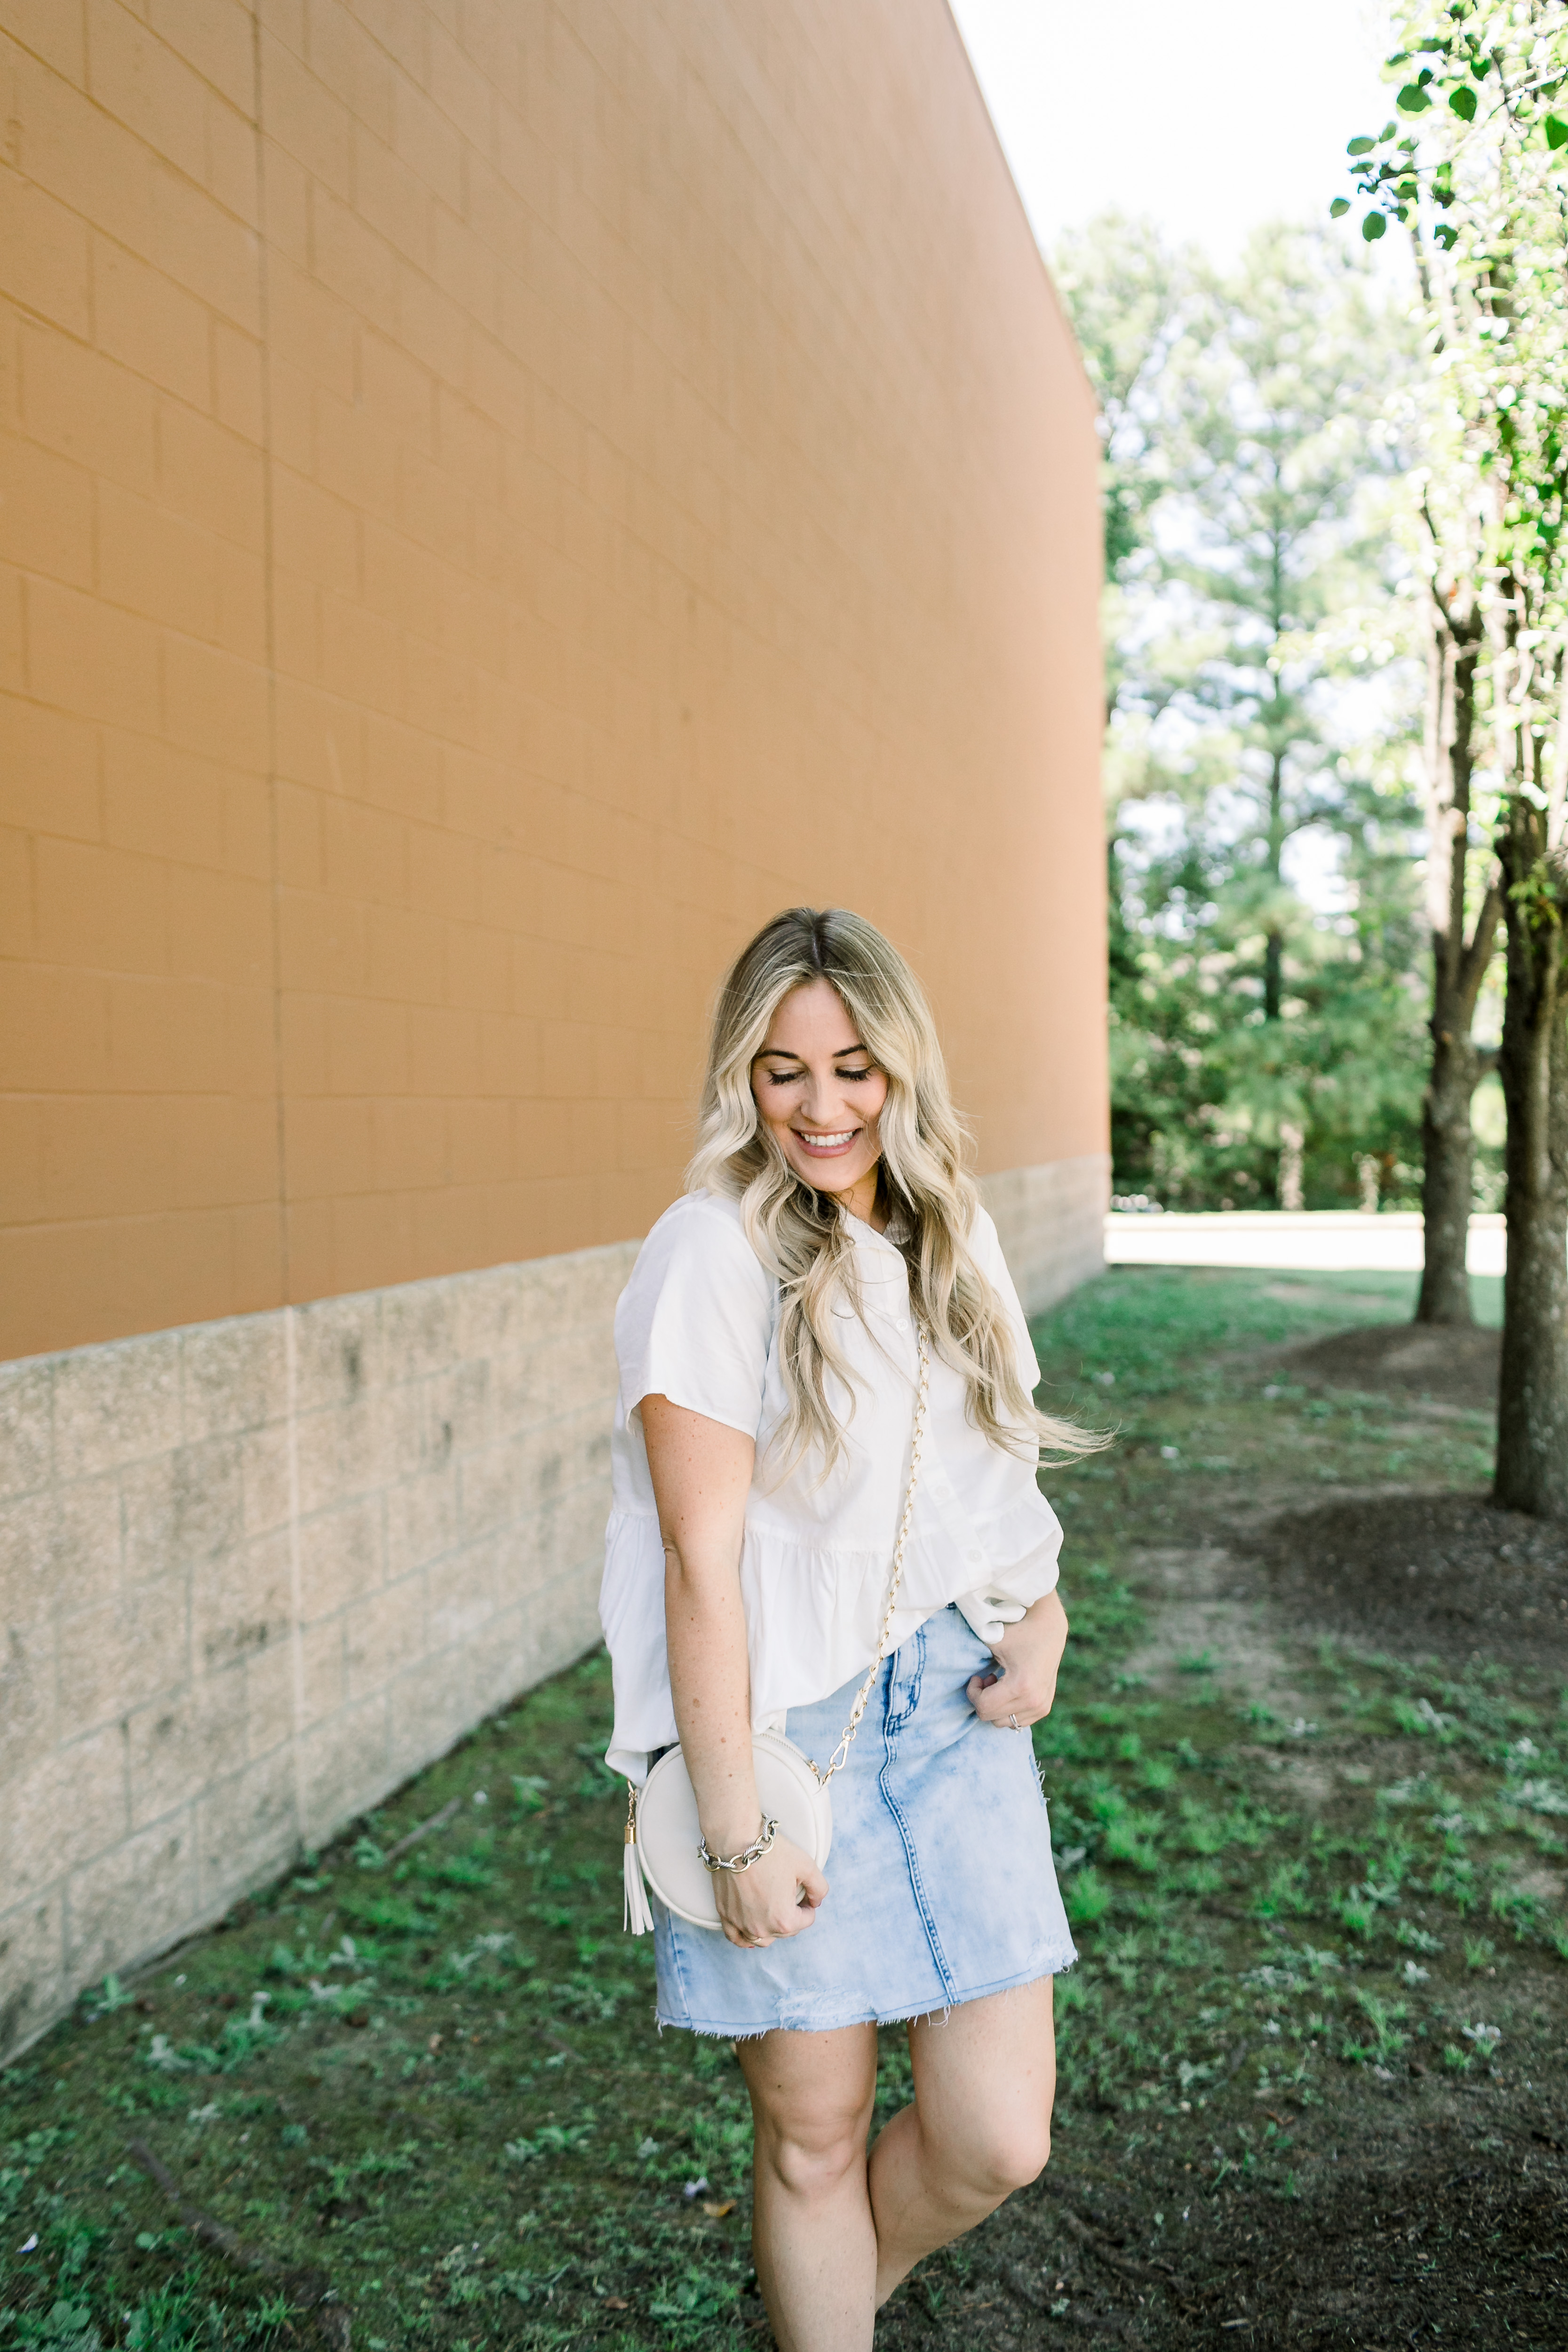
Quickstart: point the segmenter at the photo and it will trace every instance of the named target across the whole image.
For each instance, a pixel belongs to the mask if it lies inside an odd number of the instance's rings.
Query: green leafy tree
[[[1402,46],[1389,60],[1396,115],[1381,133],[1350,142],[1368,240],[1400,222],[1414,239],[1433,359],[1427,416],[1433,473],[1445,496],[1434,523],[1457,607],[1477,619],[1475,691],[1490,755],[1477,782],[1491,803],[1508,971],[1500,1070],[1508,1114],[1506,1213],[1509,1237],[1496,1484],[1500,1502],[1542,1516],[1568,1517],[1568,6],[1563,0],[1408,0],[1394,12]]]
[[[1342,651],[1330,621],[1383,587],[1378,532],[1366,527],[1362,498],[1369,478],[1392,470],[1393,450],[1374,437],[1387,397],[1390,365],[1404,358],[1390,316],[1374,303],[1365,278],[1314,236],[1268,230],[1250,242],[1236,278],[1213,289],[1209,331],[1184,373],[1182,483],[1191,552],[1168,559],[1167,577],[1188,587],[1216,642],[1186,692],[1188,704],[1225,721],[1237,746],[1233,784],[1251,846],[1252,909],[1262,945],[1260,981],[1265,1021],[1282,1017],[1286,941],[1300,908],[1283,875],[1287,843],[1302,830],[1333,821],[1342,797],[1323,692]]]
[[[1236,271],[1220,278],[1162,247],[1153,230],[1111,218],[1075,241],[1058,271],[1106,409],[1110,508],[1118,523],[1107,619],[1114,647],[1107,773],[1111,814],[1113,1155],[1119,1187],[1195,1204],[1355,1198],[1355,1160],[1377,1156],[1390,1175],[1413,1153],[1420,1012],[1407,978],[1415,942],[1409,797],[1398,766],[1356,739],[1346,714],[1369,668],[1399,669],[1389,614],[1395,567],[1377,493],[1399,478],[1399,452],[1383,425],[1389,386],[1405,362],[1399,334],[1360,270],[1320,236],[1276,229],[1254,240]],[[1338,907],[1302,893],[1291,859],[1314,838],[1320,872],[1338,858]]]
[[[1148,549],[1150,517],[1169,479],[1163,378],[1195,313],[1198,276],[1194,255],[1168,246],[1154,224],[1110,211],[1061,240],[1053,257],[1053,276],[1069,308],[1080,352],[1098,398],[1103,454],[1105,561],[1108,582],[1121,587],[1135,574]]]
[[[1421,946],[1413,871],[1415,805],[1396,761],[1383,774],[1355,772],[1349,761],[1334,820],[1344,906],[1293,919],[1279,1019],[1263,1013],[1256,918],[1245,889],[1232,896],[1232,851],[1225,837],[1189,824],[1166,854],[1149,856],[1123,873],[1127,973],[1112,988],[1113,1156],[1121,1190],[1152,1192],[1173,1206],[1351,1206],[1372,1181],[1384,1198],[1400,1199],[1417,1151],[1422,1011],[1412,976]]]

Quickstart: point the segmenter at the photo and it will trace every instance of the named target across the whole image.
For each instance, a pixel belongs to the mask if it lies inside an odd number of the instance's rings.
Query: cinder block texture
[[[1098,446],[1089,392],[943,0],[722,0],[603,8],[571,0],[26,1],[0,13],[0,1357],[26,1356],[199,1322],[268,1332],[244,1377],[270,1395],[279,1328],[227,1318],[612,1243],[643,1231],[677,1189],[707,1001],[723,961],[769,913],[800,900],[858,906],[903,944],[928,982],[987,1170],[1087,1160],[1106,1149]],[[297,1469],[310,1492],[417,1446],[420,1524],[499,1507],[527,1462],[446,1477],[437,1416],[416,1434],[384,1414],[374,1331],[360,1335],[362,1396],[344,1372],[338,1308],[314,1337],[300,1323],[299,1379],[331,1390]],[[121,1478],[166,1408],[167,1349],[131,1377],[107,1360],[60,1411],[71,1478]],[[353,1607],[402,1541],[343,1492],[310,1563]],[[271,1508],[263,1415],[237,1444],[245,1506]],[[188,1444],[210,1439],[182,1341]]]
[[[630,1243],[100,1345],[0,1368],[0,2060],[47,2023],[86,1982],[165,1947],[388,1793],[499,1705],[592,1645],[608,1493],[608,1438],[615,1386],[611,1309],[636,1253]]]
[[[1026,1313],[1039,1314],[1104,1268],[1104,1220],[1109,1203],[1110,1164],[1109,1155],[1097,1153],[1040,1165],[1003,1171],[982,1179],[983,1197],[996,1223],[1002,1245]]]

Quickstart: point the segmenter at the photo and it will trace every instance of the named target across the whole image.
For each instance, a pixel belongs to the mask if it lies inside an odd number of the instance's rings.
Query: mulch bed
[[[1270,1361],[1289,1378],[1309,1385],[1408,1397],[1464,1410],[1492,1412],[1497,1400],[1500,1335],[1496,1329],[1397,1324],[1360,1328],[1312,1341],[1268,1351]]]
[[[1541,2347],[1568,2343],[1568,2172],[1539,2147],[1533,2160],[1507,2164],[1458,2150],[1447,2162],[1409,2165],[1389,2174],[1346,2163],[1330,2192],[1314,2197],[1306,2213],[1257,2207],[1245,2217],[1258,2233],[1239,2255],[1226,2289],[1205,2297],[1213,2321],[1251,2317],[1243,2339],[1251,2346],[1355,2347],[1361,2352],[1424,2341]],[[1201,2327],[1187,2341],[1214,2341]]]
[[[1568,2345],[1568,2181],[1563,2121],[1548,2105],[1516,2094],[1507,2105],[1495,2095],[1476,2102],[1473,2116],[1423,2126],[1391,2104],[1386,2137],[1339,2151],[1296,2200],[1204,2195],[1176,2179],[1123,2189],[1053,2168],[1038,2188],[1014,2200],[973,2243],[977,2258],[963,2302],[931,2310],[919,2287],[883,2315],[877,2338],[893,2352],[921,2352],[962,2339],[1001,2352],[1089,2337],[1168,2352],[1221,2344],[1370,2352],[1418,2344],[1544,2347]],[[1152,2241],[1146,2208],[1162,2185],[1173,2221],[1185,2202],[1191,2222]]]
[[[1296,1619],[1392,1654],[1436,1656],[1456,1666],[1482,1656],[1553,1675],[1568,1667],[1568,1528],[1499,1509],[1481,1495],[1384,1492],[1370,1496],[1345,1496],[1276,1513],[1232,1535],[1232,1549],[1265,1569],[1273,1600]],[[1453,1410],[1491,1411],[1496,1402],[1500,1336],[1495,1330],[1396,1325],[1358,1328],[1270,1352],[1270,1364],[1286,1379],[1311,1387],[1405,1397]]]
[[[1328,2179],[1299,2203],[1241,2200],[1215,2210],[1163,2317],[1129,2333],[1149,2344],[1174,2347],[1237,2340],[1255,2347],[1355,2347],[1360,2352],[1424,2341],[1542,2347],[1568,2342],[1568,2167],[1552,2143],[1562,2128],[1536,2119],[1536,2130],[1520,2130],[1514,2147],[1476,2152],[1447,2133],[1430,2152],[1401,2147],[1389,2167],[1345,2153]]]
[[[1434,1654],[1457,1666],[1479,1656],[1555,1674],[1568,1667],[1568,1528],[1499,1509],[1482,1496],[1436,1492],[1337,1497],[1311,1507],[1280,1511],[1235,1539],[1266,1572],[1272,1598],[1291,1615],[1369,1647],[1408,1657]]]

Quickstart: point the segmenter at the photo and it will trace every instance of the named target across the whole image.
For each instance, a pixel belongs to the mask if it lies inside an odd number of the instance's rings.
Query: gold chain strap
[[[903,1574],[905,1554],[918,1479],[927,1402],[930,1367],[928,1339],[923,1326],[918,1328],[919,1365],[909,1479],[894,1549],[892,1575],[876,1655],[858,1692],[848,1722],[825,1771],[811,1767],[824,1788],[845,1762],[857,1733],[890,1638],[895,1606]]]

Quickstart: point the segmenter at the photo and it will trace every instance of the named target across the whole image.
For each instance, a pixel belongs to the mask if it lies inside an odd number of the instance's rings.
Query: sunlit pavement
[[[1108,1213],[1105,1223],[1105,1256],[1109,1265],[1158,1265],[1314,1271],[1419,1272],[1423,1262],[1423,1220],[1419,1213],[1239,1212],[1232,1213]],[[1500,1214],[1477,1214],[1470,1219],[1467,1263],[1471,1275],[1500,1276],[1507,1262],[1504,1220]]]

